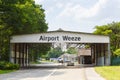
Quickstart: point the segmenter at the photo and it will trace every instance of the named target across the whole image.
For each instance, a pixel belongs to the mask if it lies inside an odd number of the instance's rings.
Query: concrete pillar
[[[106,65],[111,65],[111,54],[110,47],[110,43],[108,43],[107,46],[107,51],[108,49],[107,54],[106,61]]]
[[[96,65],[98,65],[98,47],[96,43],[95,46],[95,50],[96,54],[95,52],[96,61]]]
[[[94,55],[95,61],[95,65],[97,65],[97,62],[96,53],[97,55],[96,50],[96,44],[94,44]]]
[[[10,45],[10,50],[9,61],[12,63],[14,63],[14,44],[12,42]]]
[[[104,50],[104,43],[101,43],[101,52],[102,64],[104,67],[105,63],[105,56],[104,53],[105,55]]]
[[[93,65],[95,62],[95,57],[94,48],[94,44],[92,44],[91,47],[91,51],[92,63]]]
[[[27,66],[29,66],[29,49],[28,51],[29,48],[27,43],[26,46],[26,52],[27,56],[26,54],[27,61],[25,62],[27,62]]]
[[[27,66],[28,66],[29,62],[28,64],[28,45],[26,44],[24,44],[24,65]]]
[[[21,49],[22,47],[21,52],[21,63],[22,61],[21,65],[23,68],[24,64],[24,47],[22,42],[21,45]]]
[[[102,54],[103,50],[102,52],[103,48],[102,50],[102,44],[101,43],[97,45],[98,47],[98,65],[100,66],[104,66],[104,56]]]
[[[22,47],[20,43],[19,46],[19,61],[20,67],[22,62],[21,59],[21,52],[22,54],[21,49]]]
[[[101,42],[100,46],[101,45],[100,53],[101,51],[100,55],[101,53],[101,65],[104,66],[105,65],[104,61],[105,63],[105,59],[104,56],[105,58],[103,51],[103,44]]]

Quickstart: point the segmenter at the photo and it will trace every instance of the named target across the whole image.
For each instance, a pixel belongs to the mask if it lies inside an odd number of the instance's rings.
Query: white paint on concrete
[[[109,36],[96,35],[85,33],[75,32],[71,32],[65,31],[63,32],[53,32],[43,33],[33,34],[29,34],[21,35],[11,36],[11,38],[10,42],[13,43],[54,43],[52,42],[65,43],[69,42],[72,43],[108,43],[110,42],[109,37]],[[66,36],[67,37],[69,37],[69,39],[67,38],[68,39],[64,38],[64,39],[62,38]],[[43,39],[42,39],[41,36],[47,37]],[[67,40],[64,40],[65,39]]]

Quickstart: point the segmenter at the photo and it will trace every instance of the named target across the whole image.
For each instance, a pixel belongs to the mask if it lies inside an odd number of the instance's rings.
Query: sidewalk
[[[95,72],[94,67],[86,67],[85,70],[86,79],[89,80],[105,80],[105,79]]]

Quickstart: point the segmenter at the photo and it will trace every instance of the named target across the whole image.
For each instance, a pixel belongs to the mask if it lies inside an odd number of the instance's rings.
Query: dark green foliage
[[[3,70],[16,70],[20,68],[21,67],[17,64],[14,64],[9,62],[1,61],[0,64],[0,69]]]
[[[57,58],[63,54],[63,52],[60,47],[55,47],[57,48],[51,48],[51,49],[48,53],[46,57],[51,58]]]
[[[9,49],[10,45],[10,36],[18,34],[26,34],[33,33],[46,32],[48,28],[45,18],[44,10],[41,5],[36,5],[34,1],[35,0],[0,0],[0,60],[4,60],[8,61],[9,57],[10,47]]]
[[[120,48],[120,22],[114,22],[110,24],[109,23],[110,28],[112,31],[111,35],[110,33],[111,42],[111,46],[112,52],[113,52],[118,49]]]
[[[11,27],[12,33],[13,34],[21,34],[30,33],[43,32],[47,31],[48,27],[47,28],[47,23],[45,21],[45,16],[44,11],[41,6],[42,5],[36,5],[33,0],[24,0],[22,1],[18,0],[14,1],[4,0],[6,1],[2,1],[1,6],[1,10],[0,12],[2,12],[1,14],[1,18],[2,24],[6,24],[7,25],[3,25],[7,28]]]
[[[112,33],[112,31],[108,25],[103,25],[101,26],[96,26],[95,28],[96,30],[92,33],[96,34],[103,35],[108,35]]]
[[[116,50],[115,49],[114,54],[120,57],[120,48]]]
[[[70,47],[69,49],[68,47],[67,53],[72,54],[76,54],[77,53],[77,49],[76,51],[75,47]]]
[[[106,25],[98,26],[95,27],[96,31],[95,29],[94,34],[106,35],[110,36],[110,41],[111,45],[110,43],[111,47],[111,51],[114,56],[114,51],[120,48],[120,22],[113,22],[111,23]]]
[[[45,44],[42,43],[40,44],[29,44],[29,57],[30,61],[35,62],[41,57],[43,56],[41,55],[46,55],[50,49],[51,47],[51,43],[43,43]]]

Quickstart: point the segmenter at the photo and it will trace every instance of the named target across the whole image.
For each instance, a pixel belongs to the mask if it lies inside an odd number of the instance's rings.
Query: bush
[[[17,64],[9,63],[11,62],[0,61],[0,69],[3,70],[16,70],[20,68],[21,67]]]
[[[114,54],[120,57],[120,49],[118,49],[114,51]]]

